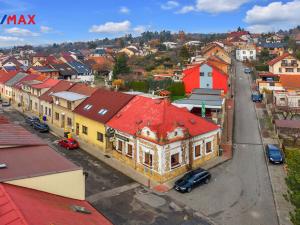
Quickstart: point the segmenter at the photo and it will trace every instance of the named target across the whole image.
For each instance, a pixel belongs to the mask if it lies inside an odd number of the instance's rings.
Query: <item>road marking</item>
[[[256,146],[264,145],[260,143],[235,143],[234,146],[243,145],[241,146],[250,145],[258,145]]]
[[[93,203],[104,198],[106,198],[118,195],[122,193],[123,192],[139,187],[141,185],[138,183],[132,183],[125,185],[109,190],[101,192],[98,193],[90,196],[85,199],[91,203]]]

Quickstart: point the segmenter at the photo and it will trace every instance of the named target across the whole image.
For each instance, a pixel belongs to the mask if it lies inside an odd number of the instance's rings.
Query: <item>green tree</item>
[[[297,49],[295,54],[297,59],[300,60],[300,50],[298,49]]]
[[[289,199],[291,202],[295,207],[294,211],[290,213],[291,217],[291,221],[292,221],[294,225],[300,225],[300,151],[298,150],[289,150],[287,156],[288,174],[286,180],[287,185],[289,189],[288,193]]]
[[[180,56],[181,61],[185,61],[189,59],[190,58],[190,54],[188,49],[187,46],[182,46],[179,53],[179,58]]]
[[[171,84],[167,89],[167,90],[171,92],[171,96],[185,96],[185,88],[183,83],[181,82],[175,82]]]
[[[130,68],[127,64],[127,60],[128,60],[126,55],[124,54],[121,54],[117,55],[115,64],[113,70],[113,75],[115,79],[118,76],[116,75],[122,74],[126,74],[130,72]]]

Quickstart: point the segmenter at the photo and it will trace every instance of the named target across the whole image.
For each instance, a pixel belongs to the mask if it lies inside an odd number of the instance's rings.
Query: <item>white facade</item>
[[[287,106],[293,108],[299,108],[300,106],[300,92],[294,92],[276,91],[278,92],[274,92],[273,101],[273,103],[277,106]]]
[[[241,48],[236,50],[236,59],[239,61],[247,61],[245,60],[251,61],[256,60],[256,49],[252,48]]]
[[[173,42],[164,42],[161,44],[165,45],[168,49],[173,49],[177,47],[177,43]]]
[[[94,83],[94,75],[77,75],[77,80],[78,78],[81,82],[85,82]]]

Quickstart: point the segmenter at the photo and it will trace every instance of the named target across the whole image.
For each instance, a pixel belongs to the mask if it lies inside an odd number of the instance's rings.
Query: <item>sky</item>
[[[0,48],[10,46],[28,44],[36,45],[76,41],[85,41],[97,39],[117,37],[130,33],[136,36],[147,30],[154,31],[168,30],[175,32],[182,30],[186,32],[193,32],[208,33],[233,31],[240,26],[252,32],[262,32],[275,31],[279,29],[288,29],[300,25],[300,0],[273,1],[269,0],[153,0],[46,0],[0,0],[0,22],[4,15],[24,15],[26,19],[30,15],[35,15],[35,24],[20,25],[6,24],[0,24]]]

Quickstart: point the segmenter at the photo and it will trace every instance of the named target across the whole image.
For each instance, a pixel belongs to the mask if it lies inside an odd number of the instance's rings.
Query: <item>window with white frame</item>
[[[127,153],[126,154],[127,156],[132,158],[133,154],[133,145],[128,143],[127,143]]]
[[[117,143],[117,151],[122,152],[123,148],[123,141],[122,140],[118,140]]]
[[[171,157],[171,167],[172,169],[179,166],[180,164],[179,157],[180,157],[179,153],[174,153],[176,154],[172,154]]]
[[[149,166],[147,167],[152,167],[153,160],[151,159],[153,159],[152,154],[148,152],[144,152],[144,165]]]
[[[194,157],[197,158],[201,156],[201,147],[203,147],[199,144],[195,146],[194,149]]]
[[[212,152],[213,150],[212,141],[207,141],[209,142],[206,142],[205,146],[206,144],[206,154],[208,154]]]

